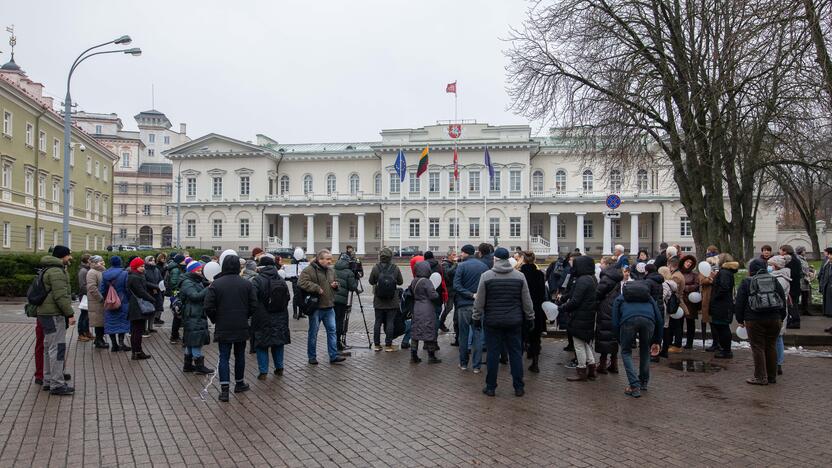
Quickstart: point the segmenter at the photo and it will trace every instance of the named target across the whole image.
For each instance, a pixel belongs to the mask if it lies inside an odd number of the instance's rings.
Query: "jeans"
[[[522,325],[505,328],[485,327],[487,347],[490,350],[487,355],[487,365],[486,388],[490,390],[496,389],[497,385],[497,377],[499,369],[499,365],[500,350],[507,348],[514,390],[524,389],[523,376],[522,353]]]
[[[269,350],[271,351],[271,355],[276,369],[284,369],[284,345],[270,346],[269,349],[261,348],[257,348],[256,351],[259,373],[263,374],[268,373],[269,367]]]
[[[590,343],[579,338],[573,336],[574,345],[578,368],[584,368],[588,365],[594,365],[595,361],[594,352]]]
[[[467,367],[469,355],[469,346],[473,348],[472,353],[472,369],[478,369],[481,367],[482,355],[481,329],[473,327],[471,318],[472,314],[472,306],[465,306],[457,307],[456,311],[459,316],[459,362],[461,366]],[[469,343],[469,335],[470,335],[473,346]]]
[[[784,353],[785,350],[783,336],[779,334],[776,341],[776,345],[777,365],[783,366],[785,356]]]
[[[316,359],[317,336],[319,328],[321,322],[323,322],[326,332],[327,338],[327,348],[330,361],[334,360],[338,357],[336,331],[335,313],[333,308],[317,309],[309,318],[309,324],[307,344],[307,355],[308,359]]]
[[[79,336],[85,335],[89,334],[90,329],[89,328],[89,317],[88,310],[81,309],[77,323],[78,333]]]
[[[201,350],[203,348],[200,346],[193,346],[191,347],[185,347],[185,355],[188,356],[188,355],[193,357],[194,358],[199,358],[203,356],[203,354]]]
[[[235,363],[235,380],[239,383],[244,381],[245,369],[245,355],[246,341],[240,341],[232,343],[219,343],[219,358],[218,369],[221,386],[230,384],[230,360],[232,349],[233,348]]]
[[[620,326],[620,333],[621,353],[630,388],[634,388],[646,387],[649,381],[650,350],[655,324],[653,321],[645,317],[633,317]],[[632,356],[632,349],[631,345],[636,336],[638,336],[639,344],[639,372],[636,376]]]
[[[407,319],[406,321],[405,319],[405,332],[401,344],[410,343],[411,339],[411,331],[412,321],[411,319]]]
[[[65,316],[38,316],[37,319],[44,333],[44,370],[43,381],[44,385],[49,385],[51,389],[63,387],[66,383],[64,379],[64,363],[66,352],[66,344],[65,340],[66,328]]]
[[[373,341],[376,346],[380,345],[381,328],[384,326],[385,338],[385,346],[392,346],[396,314],[399,312],[395,309],[375,309],[374,328]]]
[[[782,321],[774,319],[772,320],[746,320],[745,323],[749,336],[754,364],[754,377],[759,381],[764,382],[776,379],[777,353],[776,349],[777,347],[776,343],[779,337]]]
[[[434,309],[436,317],[436,326],[437,332],[440,328],[442,324],[440,320],[442,313],[443,304],[441,303],[434,305]]]

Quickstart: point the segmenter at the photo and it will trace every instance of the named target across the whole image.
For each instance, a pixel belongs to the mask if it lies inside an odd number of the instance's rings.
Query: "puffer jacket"
[[[413,340],[424,341],[436,341],[437,337],[437,333],[435,309],[434,302],[440,297],[429,279],[431,273],[429,264],[424,261],[415,263],[414,268],[416,274],[410,285],[411,290],[413,291],[414,301],[411,330],[411,336]]]
[[[687,309],[685,317],[696,319],[701,309],[702,302],[696,303],[692,303],[688,298],[692,292],[700,292],[699,272],[694,271],[697,265],[695,256],[687,255],[680,259],[679,270],[684,278],[684,286],[682,291],[683,301]],[[687,260],[692,260],[693,266],[689,269],[684,267]]]
[[[50,255],[41,258],[40,265],[43,270],[43,281],[45,288],[49,291],[43,303],[37,307],[37,316],[59,316],[72,317],[74,313],[71,303],[71,297],[69,276],[61,260]]]
[[[113,286],[121,301],[121,307],[116,310],[105,310],[104,317],[105,334],[111,334],[126,333],[130,332],[130,325],[128,317],[129,301],[127,289],[127,282],[128,272],[119,267],[111,267],[103,272],[102,280],[99,291],[105,299],[110,285]]]
[[[178,296],[182,304],[182,322],[184,330],[183,337],[183,345],[193,347],[203,346],[210,343],[210,332],[207,317],[204,311],[204,300],[208,290],[202,276],[192,273],[186,273],[182,278]]]
[[[665,281],[661,274],[657,272],[653,272],[647,274],[644,280],[649,288],[651,297],[655,300],[661,313],[664,314],[665,308],[664,285]]]
[[[447,288],[445,282],[444,273],[441,265],[439,261],[435,258],[430,259],[426,260],[430,266],[431,270],[431,274],[435,273],[439,273],[441,278],[441,282],[439,288],[438,286],[437,291],[440,296],[441,302],[443,303],[447,302],[448,298],[448,293]]]
[[[227,255],[223,262],[221,272],[209,287],[204,300],[204,312],[215,325],[215,334],[214,341],[220,343],[227,343],[242,342],[249,339],[249,318],[257,308],[257,298],[252,283],[239,276],[240,268],[239,258],[235,255]]]
[[[289,317],[288,313],[289,295],[289,288],[287,282],[281,278],[276,267],[272,265],[268,265],[262,268],[258,276],[252,280],[257,298],[256,309],[251,320],[251,325],[255,348],[264,349],[274,346],[286,345],[290,343]],[[274,282],[274,294],[272,294],[272,286]]]
[[[623,277],[623,273],[621,269],[616,266],[610,266],[601,271],[600,280],[597,287],[596,298],[598,302],[598,311],[596,319],[595,342],[595,350],[600,353],[610,354],[616,351],[617,347],[617,336],[613,333],[612,316],[612,306],[613,302],[620,294]]]
[[[725,262],[719,270],[713,279],[709,299],[710,318],[712,323],[721,324],[730,324],[733,320],[734,306],[734,275],[738,272],[739,264],[736,262]]]
[[[656,303],[650,295],[649,288],[647,284],[643,281],[625,283],[622,293],[613,303],[613,312],[612,317],[614,332],[620,337],[620,329],[621,325],[634,318],[641,317],[651,320],[654,324],[654,328],[651,343],[656,344],[661,343],[663,318]]]
[[[495,258],[493,268],[482,274],[473,307],[472,320],[482,319],[483,325],[495,328],[509,328],[522,326],[525,321],[533,322],[535,317],[534,307],[525,277],[520,271],[514,269],[507,259]]]
[[[338,281],[339,287],[335,292],[333,301],[337,304],[347,305],[348,304],[350,292],[357,291],[358,283],[355,277],[355,273],[350,268],[350,262],[349,258],[345,256],[341,256],[334,266],[336,280]]]
[[[170,288],[165,291],[165,295],[172,296],[179,290],[180,284],[185,273],[183,266],[177,264],[172,260],[170,260],[165,267],[165,269],[162,276],[170,275]]]
[[[78,282],[78,291],[79,289],[78,298],[80,302],[81,298],[87,294],[86,281],[86,276],[90,269],[89,265],[84,264],[83,263],[79,269],[77,278]]]
[[[535,321],[535,332],[541,332],[545,331],[546,323],[546,317],[541,304],[546,301],[546,286],[544,273],[538,269],[536,265],[523,263],[519,270],[525,277],[534,311]]]
[[[93,266],[88,272],[85,284],[87,289],[89,322],[91,327],[104,327],[104,311],[103,306],[104,298],[98,290],[102,281],[103,265],[97,269]]]
[[[387,248],[381,249],[379,261],[372,269],[369,279],[369,284],[375,287],[378,283],[382,272],[386,272],[390,269],[390,273],[396,280],[397,285],[403,285],[403,278],[400,267],[392,263],[392,251]],[[373,305],[374,309],[398,309],[400,306],[399,294],[394,294],[393,297],[388,299],[380,298],[374,294]]]
[[[597,285],[595,275],[594,262],[590,256],[578,256],[573,261],[572,275],[575,279],[567,302],[561,306],[560,312],[568,314],[567,329],[572,336],[590,342],[594,338],[597,304],[596,295]]]
[[[321,266],[317,261],[312,261],[301,273],[298,280],[298,286],[310,294],[318,294],[320,296],[319,303],[319,309],[325,309],[334,307],[334,299],[335,291],[330,284],[335,280],[335,273],[333,268]],[[324,292],[319,294],[319,289]]]

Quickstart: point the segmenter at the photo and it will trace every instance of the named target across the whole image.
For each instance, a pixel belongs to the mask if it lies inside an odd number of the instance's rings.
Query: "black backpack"
[[[680,302],[677,294],[674,290],[670,296],[667,302],[666,307],[666,313],[669,315],[676,313],[680,306]]]
[[[289,291],[285,280],[279,277],[268,280],[268,291],[266,291],[267,295],[266,310],[270,313],[275,313],[286,312],[289,300]]]
[[[39,270],[36,275],[27,291],[27,306],[25,307],[26,315],[30,317],[35,317],[37,314],[37,307],[43,304],[51,291],[51,289],[46,286],[43,279],[45,273],[50,267],[46,267]]]
[[[396,267],[392,264],[387,265],[379,268],[379,277],[374,291],[376,296],[381,299],[391,299],[395,297],[398,287],[394,271]]]
[[[750,309],[755,312],[760,314],[777,312],[780,313],[785,309],[784,293],[782,288],[775,277],[767,273],[759,273],[751,278],[749,289],[748,304]]]
[[[405,289],[400,290],[400,309],[405,319],[412,319],[413,312],[415,303],[415,298],[414,293],[410,286]]]

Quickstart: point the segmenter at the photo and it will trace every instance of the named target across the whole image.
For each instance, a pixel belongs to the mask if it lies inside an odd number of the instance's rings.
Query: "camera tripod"
[[[360,278],[357,278],[358,284],[356,291],[351,291],[348,302],[349,306],[345,314],[343,330],[344,341],[344,345],[346,345],[346,339],[353,302],[353,296],[358,298],[359,307],[363,320],[368,341],[368,349],[372,349],[372,343],[368,326],[361,298],[361,294],[363,291],[363,285]]]

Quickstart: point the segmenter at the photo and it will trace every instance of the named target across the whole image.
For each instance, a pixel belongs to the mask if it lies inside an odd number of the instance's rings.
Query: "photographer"
[[[346,344],[346,333],[345,324],[348,309],[351,309],[350,298],[350,294],[358,290],[358,280],[357,274],[352,268],[352,263],[348,254],[344,253],[335,264],[335,275],[339,286],[335,293],[334,302],[337,342],[337,348],[339,352],[350,348]]]
[[[356,279],[361,279],[364,275],[363,266],[360,259],[356,257],[353,246],[347,244],[345,255],[348,259],[349,264],[349,268],[354,274]]]
[[[316,352],[318,328],[323,321],[327,336],[327,349],[331,365],[342,362],[346,359],[338,354],[337,345],[334,305],[334,296],[339,286],[332,268],[332,254],[328,249],[319,251],[314,261],[300,273],[297,285],[307,293],[310,306],[307,310],[309,321],[307,348],[308,361],[310,365],[317,365]]]

